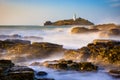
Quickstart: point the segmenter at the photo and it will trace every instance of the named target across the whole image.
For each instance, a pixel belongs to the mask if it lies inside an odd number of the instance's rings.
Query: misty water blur
[[[92,42],[95,39],[99,39],[104,38],[99,36],[99,32],[82,34],[73,34],[70,32],[73,27],[74,26],[62,26],[58,27],[54,26],[50,27],[50,26],[45,27],[41,26],[33,26],[27,27],[29,26],[23,27],[24,26],[19,27],[15,26],[13,27],[0,27],[0,35],[0,40],[11,39],[15,39],[30,40],[32,42],[48,42],[63,45],[64,48],[69,49],[77,49],[87,45],[87,44]],[[58,71],[50,69],[44,67],[30,66],[31,67],[36,71],[38,71],[42,70],[48,72],[49,75],[46,77],[50,77],[55,78],[55,80],[87,80],[87,79],[92,80],[115,80],[109,76],[109,74],[108,76],[104,70],[99,70],[98,72],[94,72],[82,73],[74,71]],[[54,60],[61,59],[63,55],[63,54],[59,55],[52,55],[47,58],[43,59],[38,59],[30,61],[27,57],[26,58],[26,62],[24,63],[18,63],[18,65],[28,65],[34,62],[41,62],[50,60]],[[5,56],[6,54],[4,53],[0,53],[4,55],[4,59],[13,59],[13,57],[16,57],[20,55],[17,55]],[[118,38],[111,37],[113,38],[107,37],[103,39],[111,39],[120,40],[119,36]],[[19,36],[11,36],[17,34]],[[7,37],[5,36],[2,35],[7,35]],[[28,55],[23,55],[23,56],[27,56]]]
[[[54,28],[55,27],[51,28],[47,27],[48,28],[44,27],[42,27],[38,26],[33,28],[29,27],[31,28],[21,27],[22,28],[16,27],[12,28],[6,27],[8,28],[4,27],[6,28],[0,28],[0,35],[13,35],[17,34],[21,36],[22,37],[18,37],[18,39],[29,40],[33,42],[49,42],[59,44],[64,46],[64,48],[68,48],[72,49],[70,48],[76,49],[86,45],[90,42],[92,42],[94,39],[99,38],[98,35],[98,33],[84,34],[71,34],[70,31],[72,28],[72,26],[66,27],[66,26]],[[6,38],[0,38],[2,40],[8,39]],[[13,38],[14,40],[14,37],[10,37]],[[27,39],[26,37],[27,35]],[[32,35],[32,39],[31,37]],[[42,39],[39,39],[40,38]]]

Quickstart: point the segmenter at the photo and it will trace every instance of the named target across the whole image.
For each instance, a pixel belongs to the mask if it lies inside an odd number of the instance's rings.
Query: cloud
[[[115,3],[110,5],[113,7],[120,7],[120,3]]]
[[[110,0],[110,6],[112,7],[116,7],[114,8],[120,7],[120,0]]]

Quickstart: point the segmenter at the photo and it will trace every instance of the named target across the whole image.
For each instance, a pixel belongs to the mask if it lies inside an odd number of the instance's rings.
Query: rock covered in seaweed
[[[90,51],[88,47],[82,47],[81,49],[73,50],[66,50],[64,54],[64,59],[69,60],[76,60],[83,61],[87,61],[87,59],[88,59],[90,55]]]
[[[89,62],[74,62],[71,60],[65,60],[61,59],[63,60],[48,61],[44,62],[43,65],[44,66],[45,66],[49,68],[60,70],[70,70],[83,71],[96,71],[98,67]]]
[[[82,60],[82,59],[87,61],[88,60],[93,60],[91,61],[107,64],[105,63],[109,64],[113,64],[114,66],[114,64],[120,66],[120,53],[119,55],[120,51],[120,41],[110,40],[104,40],[96,39],[98,40],[94,40],[93,43],[89,43],[87,46],[80,49],[74,50],[67,50],[64,55],[64,59],[71,60],[71,59],[74,60]]]

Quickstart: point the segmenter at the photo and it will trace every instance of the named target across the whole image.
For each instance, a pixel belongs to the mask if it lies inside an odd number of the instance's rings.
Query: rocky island
[[[55,22],[47,21],[44,23],[44,26],[51,25],[56,26],[69,25],[93,25],[95,24],[85,19],[78,17],[80,18],[73,19],[63,20],[59,20]]]

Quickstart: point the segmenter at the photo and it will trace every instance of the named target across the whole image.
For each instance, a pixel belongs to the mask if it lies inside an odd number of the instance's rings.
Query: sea
[[[30,40],[28,41],[35,42],[48,42],[63,45],[64,48],[67,49],[78,49],[82,47],[87,45],[87,44],[92,42],[95,39],[103,39],[103,38],[99,36],[99,32],[92,33],[76,34],[71,33],[71,29],[74,27],[78,27],[76,26],[33,26],[29,25],[31,26],[0,26],[0,40],[13,39]],[[61,56],[54,56],[50,57],[46,58],[48,59],[40,60],[36,60],[29,62],[28,60],[25,65],[29,66],[37,72],[42,71],[40,70],[47,72],[48,74],[48,75],[44,77],[53,78],[56,80],[118,80],[114,78],[107,73],[107,70],[105,70],[101,68],[96,72],[87,72],[69,71],[60,71],[47,68],[40,66],[30,66],[29,64],[33,63],[33,62],[37,61],[42,62],[40,61],[53,60],[60,59],[63,57]],[[81,27],[87,27],[89,28],[91,26],[78,26]],[[108,38],[104,38],[106,39],[110,39],[109,36]],[[39,76],[35,76],[38,77],[39,79]],[[114,39],[116,38],[111,38]],[[22,63],[21,65],[23,65]]]

